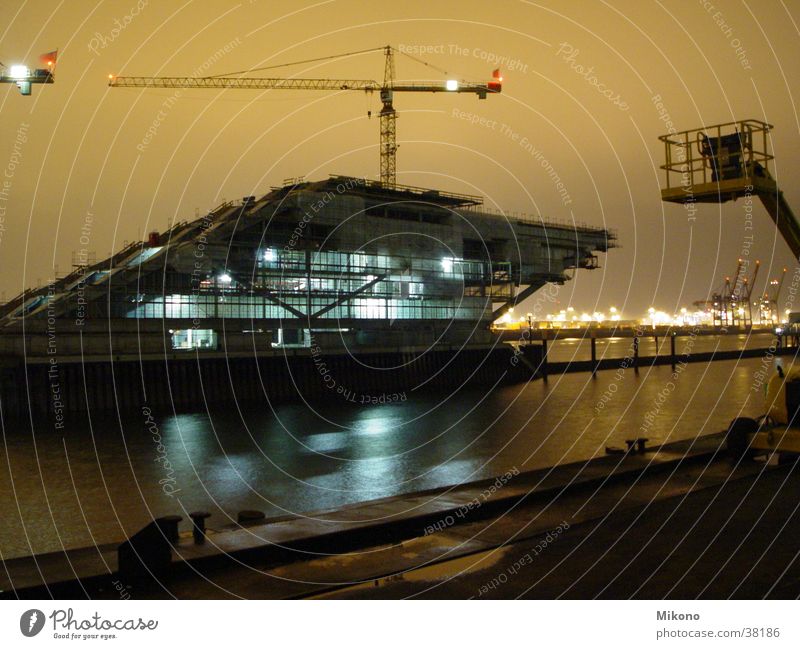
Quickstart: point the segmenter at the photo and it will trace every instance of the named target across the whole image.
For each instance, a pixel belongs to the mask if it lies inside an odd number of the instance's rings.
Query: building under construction
[[[515,363],[514,350],[498,340],[489,325],[505,311],[547,283],[565,283],[571,270],[597,268],[597,254],[614,246],[615,235],[606,229],[511,218],[483,210],[479,197],[337,176],[318,182],[292,182],[259,197],[224,204],[196,221],[178,223],[165,233],[154,232],[103,261],[79,267],[67,277],[17,297],[2,308],[3,397],[7,411],[53,411],[56,402],[67,412],[92,407],[133,407],[148,403],[191,407],[201,400],[230,399],[280,399],[335,390],[372,396],[426,384],[457,385],[469,379],[530,378],[531,362]],[[23,359],[27,368],[27,394],[19,390]]]

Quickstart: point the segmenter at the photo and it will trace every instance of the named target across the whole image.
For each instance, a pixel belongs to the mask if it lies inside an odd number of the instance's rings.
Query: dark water
[[[762,366],[762,359],[689,365],[676,379],[668,366],[624,371],[604,370],[593,380],[589,374],[569,374],[527,384],[438,395],[408,393],[406,402],[366,406],[349,403],[327,403],[315,408],[301,404],[238,411],[234,403],[223,413],[155,415],[149,424],[144,414],[72,422],[63,436],[54,433],[51,425],[38,425],[31,431],[5,428],[0,453],[0,551],[3,558],[98,543],[117,542],[142,527],[153,516],[203,509],[212,512],[211,526],[229,523],[239,509],[261,509],[271,516],[316,512],[349,503],[494,476],[513,467],[523,470],[590,458],[604,453],[605,446],[642,433],[657,441],[680,439],[723,429],[731,418],[741,413],[755,415],[762,412],[763,392],[754,382],[754,375]]]

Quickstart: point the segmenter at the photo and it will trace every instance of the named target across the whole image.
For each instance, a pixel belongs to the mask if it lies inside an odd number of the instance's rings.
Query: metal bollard
[[[179,539],[179,535],[178,524],[182,521],[182,517],[178,515],[169,515],[155,519],[155,521],[159,526],[167,540],[175,544]]]
[[[206,532],[205,519],[211,516],[211,514],[207,512],[201,511],[199,512],[193,512],[189,514],[193,522],[193,539],[195,544],[205,544]]]

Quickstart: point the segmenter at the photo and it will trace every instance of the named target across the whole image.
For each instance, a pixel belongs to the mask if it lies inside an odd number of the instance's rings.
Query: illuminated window
[[[217,349],[217,334],[214,330],[208,329],[188,329],[186,330],[176,330],[172,331],[172,348],[176,350],[204,349],[213,350]]]

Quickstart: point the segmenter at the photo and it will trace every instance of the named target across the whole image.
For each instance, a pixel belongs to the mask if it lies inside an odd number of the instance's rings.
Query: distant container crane
[[[383,186],[392,187],[396,186],[396,112],[393,105],[394,92],[432,92],[471,93],[484,100],[490,93],[500,93],[502,89],[502,78],[499,69],[493,72],[492,80],[487,83],[464,82],[452,79],[442,82],[396,83],[395,78],[394,48],[390,46],[383,47],[256,69],[249,72],[349,56],[375,51],[383,51],[385,55],[384,80],[382,84],[372,80],[303,78],[267,78],[234,76],[242,73],[232,73],[210,77],[154,77],[109,75],[109,85],[113,88],[133,87],[146,88],[213,89],[317,90],[379,92],[382,104],[380,115],[380,180]],[[406,55],[428,66],[432,65]]]
[[[787,269],[783,268],[780,279],[773,279],[769,281],[768,286],[758,303],[759,318],[762,324],[767,324],[776,325],[781,323],[783,318],[778,306],[778,301],[781,289],[786,275]]]
[[[756,260],[752,275],[748,278],[746,274],[747,263],[741,257],[737,262],[736,270],[733,276],[726,276],[721,288],[707,299],[697,301],[693,304],[700,309],[711,313],[713,326],[721,327],[748,327],[752,325],[752,292],[757,279],[760,267],[760,261]]]

